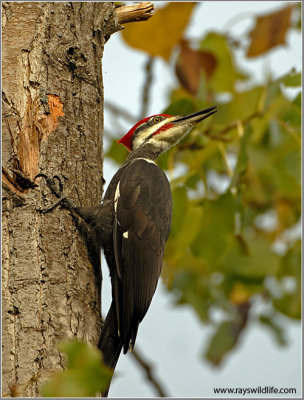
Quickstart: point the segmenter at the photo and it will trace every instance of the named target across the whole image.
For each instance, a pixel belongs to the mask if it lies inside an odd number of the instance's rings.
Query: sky
[[[213,387],[256,387],[261,386],[292,387],[297,389],[297,394],[289,397],[301,397],[301,328],[299,323],[281,317],[287,329],[287,347],[279,347],[270,333],[263,328],[253,323],[249,326],[236,349],[229,355],[220,368],[214,368],[204,361],[202,355],[211,331],[210,327],[202,324],[188,305],[178,306],[174,305],[174,295],[166,291],[164,286],[160,281],[148,313],[140,326],[135,348],[155,367],[155,374],[171,397],[198,397],[215,398]],[[125,108],[133,116],[139,115],[141,104],[141,91],[144,80],[144,66],[147,59],[146,54],[128,47],[117,32],[106,43],[103,60],[103,72],[105,100]],[[252,28],[252,15],[260,15],[282,8],[287,3],[282,1],[205,1],[197,6],[185,36],[189,38],[199,38],[207,31],[214,30],[222,32],[230,31],[235,37]],[[253,61],[248,62],[241,53],[237,53],[238,64],[248,71],[253,71],[256,82],[263,82],[266,73],[270,70],[275,77],[289,72],[293,66],[300,71],[302,63],[301,42],[300,35],[293,33],[288,36],[288,46],[280,46],[265,57],[258,57]],[[120,357],[110,392],[110,397],[156,397],[155,391],[146,380],[142,371],[137,365],[132,356],[128,354]],[[172,67],[159,58],[156,63],[154,75],[157,79],[153,86],[148,115],[159,113],[167,106],[167,94],[176,83]],[[113,134],[117,132],[117,125],[121,125],[121,137],[132,127],[122,119],[114,120],[106,109],[105,114],[105,130]],[[110,286],[106,264],[103,259],[103,313],[105,313],[111,301]],[[108,183],[119,166],[105,159],[104,176]],[[256,304],[256,311],[263,305]],[[114,132],[110,129],[115,124]],[[245,394],[238,397],[246,398]]]

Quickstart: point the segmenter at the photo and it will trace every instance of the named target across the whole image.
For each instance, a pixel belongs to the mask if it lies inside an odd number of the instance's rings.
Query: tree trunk
[[[101,63],[105,35],[109,36],[115,29],[114,8],[113,3],[45,2],[2,3],[3,39],[3,184],[3,246],[2,339],[3,353],[2,360],[3,396],[39,397],[39,388],[51,370],[63,368],[63,360],[55,344],[67,338],[77,338],[95,344],[98,340],[101,324],[99,284],[95,278],[98,266],[90,264],[86,246],[67,211],[58,207],[52,213],[42,214],[36,210],[51,203],[54,197],[42,180],[38,181],[40,187],[33,186],[33,179],[39,171],[51,176],[58,174],[64,178],[64,192],[80,206],[99,204],[102,196],[102,156],[103,92]]]

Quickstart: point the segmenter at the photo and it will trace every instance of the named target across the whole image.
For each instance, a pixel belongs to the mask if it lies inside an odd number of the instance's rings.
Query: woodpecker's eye
[[[152,123],[158,123],[162,120],[161,119],[160,117],[153,117],[152,121],[154,122]]]

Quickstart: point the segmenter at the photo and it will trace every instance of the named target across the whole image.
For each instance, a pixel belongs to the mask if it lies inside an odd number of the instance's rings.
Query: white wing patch
[[[116,215],[117,208],[118,198],[119,200],[120,194],[120,190],[119,188],[120,182],[118,182],[115,192],[114,201],[114,210]]]
[[[117,273],[120,279],[122,277],[119,262],[119,251],[117,247],[117,241],[118,243],[117,236],[117,226],[121,224],[120,223],[117,218],[117,211],[118,201],[120,197],[120,181],[119,181],[116,187],[114,198],[114,209],[115,215],[113,231],[113,240],[114,254],[116,263]],[[118,331],[119,329],[119,315],[117,315],[118,321]],[[118,309],[117,312],[119,311]]]
[[[128,239],[128,231],[127,231],[123,233],[123,238]]]

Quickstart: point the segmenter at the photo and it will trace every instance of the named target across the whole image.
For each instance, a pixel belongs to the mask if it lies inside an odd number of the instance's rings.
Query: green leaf
[[[225,126],[232,122],[237,121],[243,121],[248,118],[260,111],[260,107],[262,103],[262,100],[265,94],[265,88],[261,86],[257,86],[249,90],[235,94],[232,100],[220,106],[218,112],[215,114],[214,121],[217,124],[221,124]]]
[[[106,388],[112,375],[112,371],[102,363],[102,355],[99,350],[82,342],[76,341],[70,341],[59,344],[59,349],[67,355],[67,368],[62,372],[55,372],[47,383],[45,383],[41,389],[41,392],[44,397],[90,397],[95,396]]]
[[[122,164],[125,160],[128,154],[128,152],[126,148],[121,144],[117,143],[117,142],[115,139],[111,144],[111,145],[107,153],[106,152],[106,157],[108,157],[115,161],[118,164]]]
[[[275,315],[273,314],[261,314],[259,317],[259,322],[269,329],[270,329],[270,331],[274,336],[278,344],[282,346],[287,344],[287,340],[286,340],[284,328],[275,320]]]
[[[246,326],[250,304],[247,302],[245,302],[236,307],[235,310],[236,312],[234,317],[229,320],[222,322],[217,328],[216,332],[212,337],[206,352],[205,351],[205,355],[206,359],[216,366],[220,364],[225,356],[233,349],[238,342],[241,333],[242,333]]]
[[[299,108],[300,110],[302,103],[301,99],[302,97],[301,91],[299,94],[298,92],[298,94],[293,101],[293,104]]]
[[[205,182],[205,174],[212,169],[225,173],[226,172],[226,168],[219,146],[217,142],[204,137],[199,130],[197,131],[193,132],[193,136],[188,136],[179,146],[185,146],[185,148],[176,152],[175,157],[176,160],[185,164],[189,169],[189,173],[198,173],[201,179]],[[197,135],[194,137],[194,133]]]
[[[245,130],[244,134],[240,142],[240,147],[237,159],[237,163],[232,177],[230,187],[236,187],[238,184],[241,177],[245,172],[248,166],[248,157],[247,152],[249,141],[251,137],[252,133],[252,129],[250,124],[247,124]]]
[[[292,70],[291,72],[286,74],[280,78],[277,79],[276,82],[281,83],[282,83],[287,87],[300,87],[301,85],[301,74],[299,71],[298,73]]]
[[[173,240],[177,237],[180,231],[182,225],[184,221],[184,217],[187,209],[188,199],[185,187],[183,186],[178,186],[172,191],[173,207],[173,215],[170,236]]]
[[[300,285],[301,275],[301,242],[302,241],[298,240],[293,244],[293,246],[289,248],[285,255],[282,257],[279,270],[278,271],[277,277],[279,278],[283,278],[285,276],[290,276],[295,277]]]
[[[282,313],[291,318],[299,320],[301,319],[301,295],[300,288],[298,288],[295,293],[286,293],[281,297],[278,299],[274,299],[273,303],[274,307]]]
[[[208,52],[214,55],[217,61],[216,68],[211,77],[208,85],[212,90],[222,92],[228,91],[229,92],[234,92],[235,83],[237,79],[244,79],[246,76],[238,71],[232,54],[228,45],[226,36],[215,32],[209,32],[203,39],[200,43],[200,49],[203,51]]]
[[[246,239],[249,254],[245,254],[241,252],[238,246],[234,245],[230,246],[217,263],[217,268],[227,274],[234,274],[240,277],[256,279],[266,277],[266,276],[276,274],[279,268],[279,256],[271,250],[271,244],[266,238],[261,235],[257,235],[253,237],[246,237]]]
[[[193,100],[186,98],[182,98],[171,102],[171,103],[163,112],[164,114],[175,115],[187,115],[193,113],[195,110],[195,105],[193,101]]]
[[[253,124],[253,133],[252,140],[248,147],[247,152],[249,159],[249,172],[246,176],[247,180],[246,197],[259,203],[269,203],[269,206],[279,198],[283,198],[288,199],[293,202],[299,202],[301,182],[300,176],[301,162],[300,151],[301,147],[300,132],[300,109],[294,104],[279,93],[277,97],[270,102],[269,108],[263,117],[264,121],[259,127],[256,120]]]
[[[218,328],[212,339],[206,352],[205,356],[212,364],[217,365],[221,363],[223,358],[228,352],[232,350],[236,343],[236,340],[232,328],[232,323],[227,321],[222,323]]]
[[[275,308],[285,315],[291,318],[296,319],[301,319],[301,243],[298,239],[294,244],[287,252],[281,260],[280,268],[279,269],[277,275],[279,279],[278,283],[281,284],[281,296],[273,299],[273,304]],[[293,289],[286,289],[283,281],[287,279],[293,282]]]
[[[173,284],[172,288],[175,292],[179,293],[179,303],[183,304],[184,303],[190,304],[197,313],[201,320],[208,323],[209,317],[209,311],[211,304],[210,298],[212,297],[210,284],[209,280],[205,277],[198,274],[194,271],[191,271],[186,269],[182,269],[177,271],[175,275]]]
[[[175,240],[176,247],[180,253],[186,251],[195,239],[200,229],[201,222],[203,214],[203,209],[200,207],[192,205],[193,206],[189,206],[186,212],[183,216],[183,221],[180,227],[179,235]]]
[[[233,197],[230,193],[227,193],[214,200],[206,200],[202,202],[202,205],[204,212],[200,231],[191,247],[193,254],[198,257],[212,269],[216,269],[216,266],[222,256],[231,245],[234,240],[234,216],[236,209],[235,199]]]

